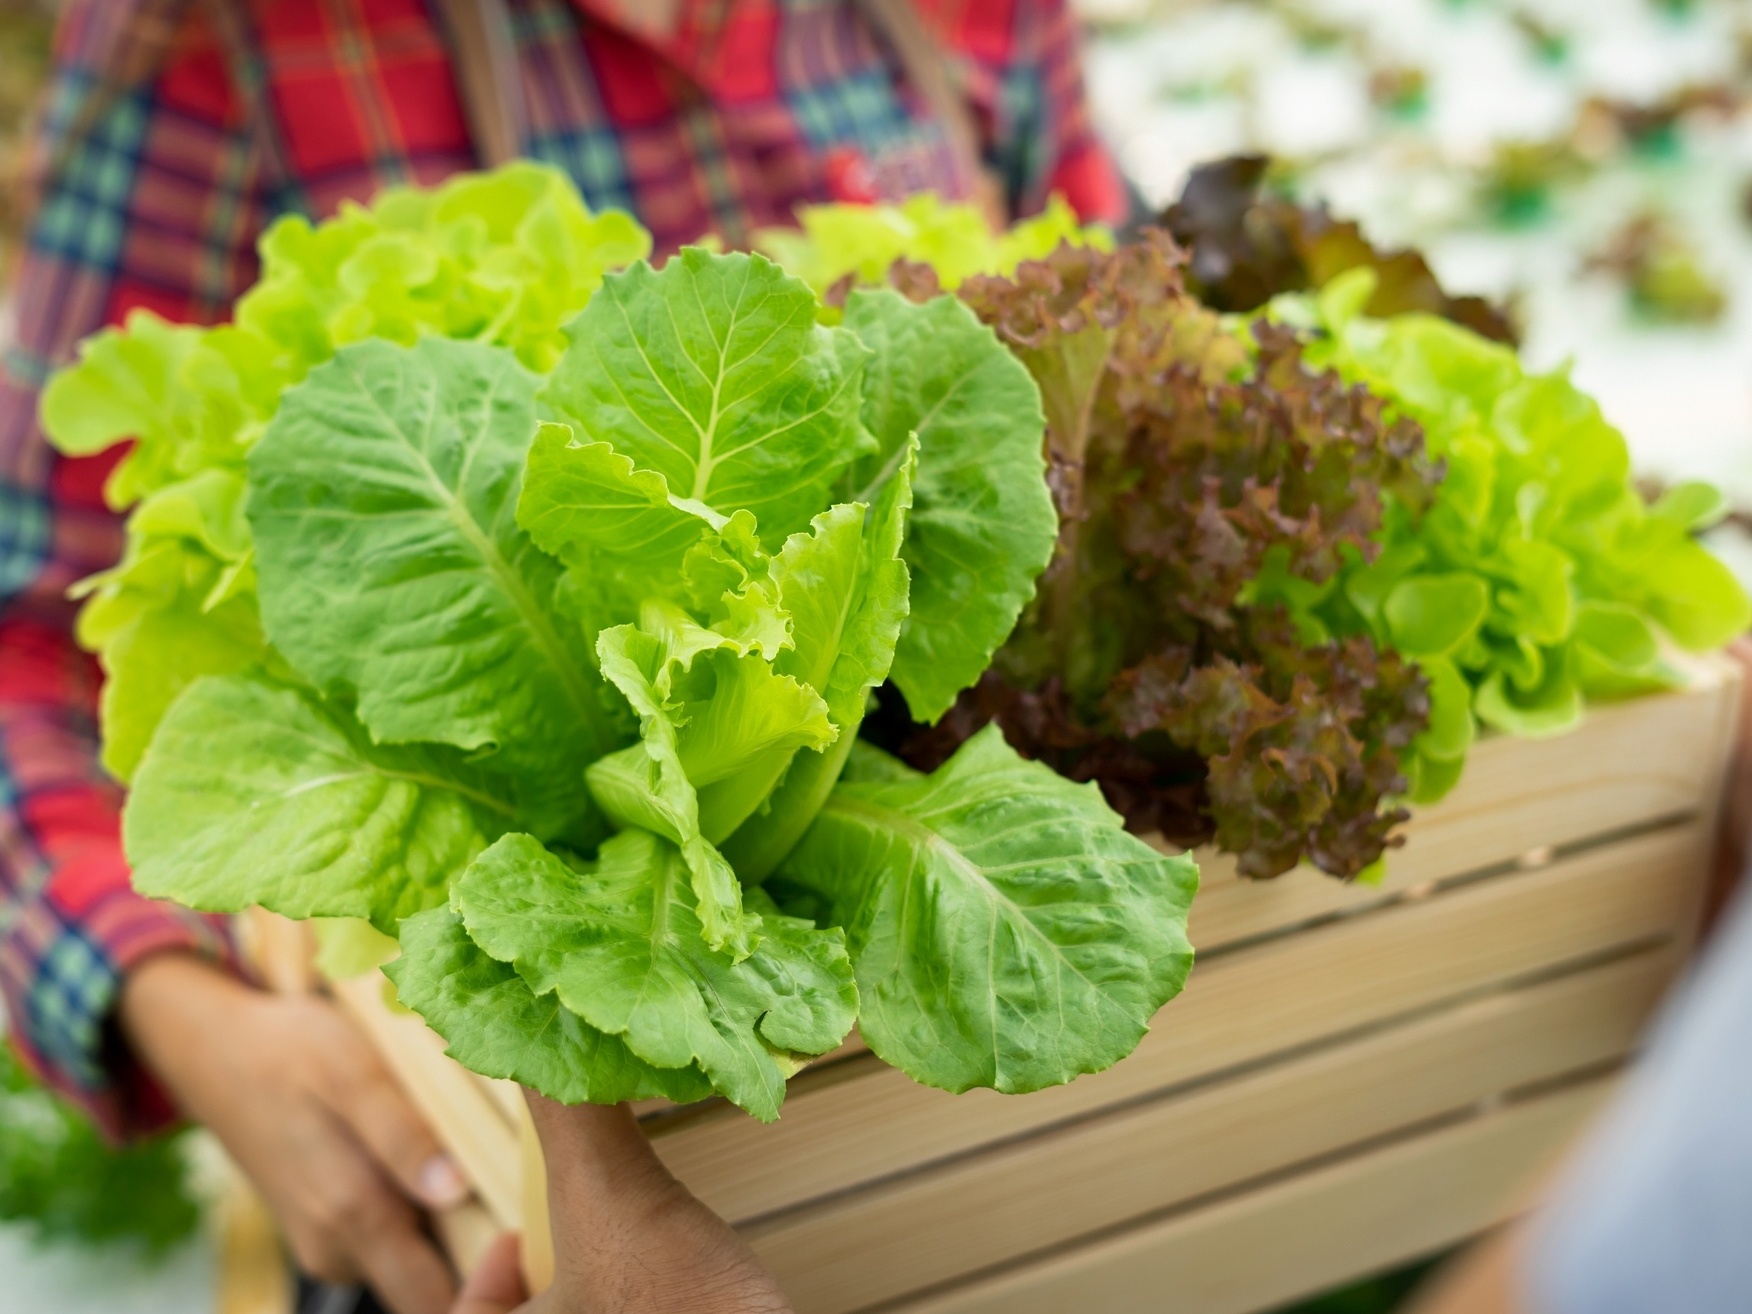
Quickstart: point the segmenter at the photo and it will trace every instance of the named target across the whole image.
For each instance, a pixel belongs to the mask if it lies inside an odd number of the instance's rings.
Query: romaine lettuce
[[[1041,402],[1028,374],[962,304],[862,292],[835,325],[814,293],[761,256],[695,251],[601,275],[621,239],[562,254],[574,303],[600,282],[550,358],[552,297],[493,244],[564,238],[515,171],[441,188],[475,218],[461,234],[431,225],[460,206],[409,193],[271,243],[269,288],[240,323],[275,324],[277,390],[190,463],[182,428],[141,437],[134,477],[176,466],[134,514],[137,553],[207,554],[142,615],[237,612],[243,638],[214,662],[155,667],[179,675],[150,687],[118,677],[106,729],[134,770],[124,835],[140,888],[208,910],[264,905],[297,917],[358,918],[399,939],[396,987],[469,1065],[569,1100],[722,1094],[762,1118],[776,1117],[789,1074],[841,1041],[870,1004],[872,1043],[921,1081],[1027,1090],[1117,1062],[1187,975],[1185,918],[1196,869],[1132,839],[1099,800],[988,738],[926,783],[839,784],[874,690],[891,677],[922,715],[938,712],[981,673],[1026,604],[1058,532],[1041,457]],[[132,411],[93,363],[165,336],[150,323],[104,340],[56,386],[57,433],[85,449],[194,401],[195,380],[171,373]],[[986,950],[859,902],[901,881],[947,916],[990,912]],[[98,584],[90,624],[115,627],[122,590],[155,582],[137,561]],[[965,1035],[959,1057],[894,1040],[898,1028]],[[449,244],[509,274],[483,282],[446,263]],[[846,819],[874,805],[881,824],[851,843]],[[625,233],[605,215],[581,231]]]

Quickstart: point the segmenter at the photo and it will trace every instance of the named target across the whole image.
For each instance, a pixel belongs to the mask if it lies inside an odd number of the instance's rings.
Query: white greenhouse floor
[[[0,1314],[176,1314],[204,1314],[213,1307],[213,1251],[204,1237],[191,1243],[151,1268],[123,1254],[95,1254],[71,1248],[36,1249],[22,1229],[0,1226]]]

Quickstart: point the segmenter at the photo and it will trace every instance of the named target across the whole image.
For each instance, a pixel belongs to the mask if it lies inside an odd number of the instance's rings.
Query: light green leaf
[[[1714,485],[1698,481],[1685,481],[1667,488],[1649,512],[1654,517],[1668,521],[1687,533],[1699,532],[1711,528],[1725,517],[1731,508],[1724,494]]]
[[[104,766],[121,781],[129,780],[161,717],[178,694],[199,676],[234,674],[261,660],[266,646],[256,614],[250,541],[241,509],[245,484],[239,472],[214,468],[146,495],[128,518],[128,545],[120,564],[80,582],[71,593],[87,599],[75,628],[80,644],[99,653],[106,677],[101,696]]]
[[[851,753],[872,690],[886,678],[908,608],[909,572],[899,553],[906,534],[916,456],[916,441],[858,528],[856,572],[848,586],[846,576],[850,524],[841,507],[819,517],[809,538],[792,538],[774,564],[773,574],[788,609],[794,608],[795,648],[780,654],[776,668],[821,691],[839,736],[825,751],[797,753],[764,810],[749,818],[724,844],[724,851],[745,883],[757,883],[766,878],[795,845],[825,802]]]
[[[355,691],[359,718],[380,742],[437,741],[472,750],[496,748],[493,765],[519,785],[519,804],[542,833],[592,838],[588,797],[579,786],[584,766],[616,745],[617,737],[584,636],[557,614],[552,600],[560,567],[539,551],[513,520],[520,474],[534,429],[534,378],[503,350],[427,337],[410,349],[371,340],[345,349],[291,392],[250,459],[249,518],[256,537],[263,618],[268,635],[295,667],[325,691]]]
[[[925,774],[913,768],[900,759],[860,739],[850,753],[840,779],[842,783],[881,783],[914,782],[924,779]]]
[[[565,560],[579,547],[592,547],[636,561],[649,578],[678,571],[681,559],[707,529],[721,529],[727,519],[704,507],[672,499],[663,475],[640,468],[605,442],[578,442],[570,425],[545,422],[539,426],[530,454],[518,511],[518,520],[542,549]]]
[[[1489,611],[1490,593],[1484,582],[1475,575],[1458,573],[1415,574],[1403,580],[1387,596],[1382,610],[1394,648],[1414,658],[1445,656],[1458,650],[1477,632]]]
[[[393,960],[401,950],[396,939],[373,927],[370,922],[357,918],[313,918],[310,922],[316,945],[314,965],[322,978],[329,981],[347,980],[371,973]]]
[[[823,748],[837,736],[818,693],[782,674],[757,653],[741,651],[733,640],[699,626],[676,608],[648,603],[641,628],[621,626],[604,632],[597,645],[603,672],[628,699],[640,721],[641,743],[592,764],[586,776],[598,804],[619,825],[650,829],[679,845],[692,875],[708,942],[745,956],[750,944],[740,918],[740,884],[713,842],[730,834],[766,796],[791,753],[802,747]]]
[[[1501,575],[1507,583],[1498,589],[1496,601],[1500,615],[1493,620],[1493,629],[1541,644],[1552,645],[1564,642],[1572,632],[1575,614],[1574,562],[1567,552],[1549,542],[1508,535],[1499,546],[1499,555],[1485,563],[1486,569]]]
[[[1451,758],[1437,758],[1414,752],[1410,755],[1406,769],[1409,781],[1408,798],[1415,804],[1426,806],[1439,802],[1451,792],[1462,776],[1466,760],[1464,755]]]
[[[604,628],[636,620],[641,605],[651,598],[683,601],[688,588],[683,563],[709,527],[724,524],[722,516],[702,519],[696,506],[672,501],[662,475],[639,469],[605,443],[577,443],[568,424],[542,423],[530,453],[517,517],[539,546],[568,563],[571,572],[565,584],[579,603],[578,610],[592,641]]]
[[[163,717],[181,693],[201,677],[238,674],[260,661],[265,649],[253,597],[234,598],[213,609],[204,610],[197,595],[182,595],[168,605],[158,605],[125,586],[91,601],[81,615],[81,636],[102,632],[101,659],[106,674],[99,705],[103,729],[102,760],[105,769],[124,783],[131,780]]]
[[[1616,603],[1588,602],[1579,609],[1575,633],[1578,675],[1585,693],[1591,698],[1625,697],[1683,685],[1685,677],[1662,658],[1660,638],[1647,616],[1631,606]]]
[[[1578,642],[1622,673],[1646,669],[1660,658],[1659,638],[1646,618],[1633,608],[1621,604],[1589,602],[1579,610],[1575,632]]]
[[[172,325],[146,311],[134,311],[124,327],[104,329],[81,344],[78,363],[58,373],[44,389],[40,413],[45,431],[58,450],[73,456],[94,454],[130,437],[155,437],[174,408],[172,400],[181,366],[202,335],[200,328]]]
[[[124,840],[137,890],[206,911],[233,912],[257,904],[292,917],[360,917],[391,933],[400,918],[443,902],[451,882],[509,819],[512,810],[466,767],[457,753],[439,748],[370,746],[355,725],[298,691],[249,676],[199,679],[171,706],[138,770],[124,813]]]
[[[707,946],[689,889],[686,867],[674,846],[646,831],[625,831],[604,843],[594,871],[574,872],[528,836],[508,835],[476,860],[457,888],[456,902],[472,939],[492,956],[513,965],[537,994],[556,993],[560,1002],[595,1027],[624,1039],[633,1054],[664,1069],[698,1064],[719,1092],[767,1122],[777,1118],[787,1075],[774,1053],[821,1054],[841,1042],[857,1016],[857,996],[842,934],[773,913],[761,918],[759,948],[741,962]]]
[[[1485,724],[1503,732],[1527,738],[1549,737],[1568,732],[1580,722],[1583,712],[1581,687],[1570,669],[1570,661],[1548,661],[1540,686],[1529,691],[1522,690],[1501,671],[1491,674],[1477,689],[1474,702],[1475,713]]]
[[[59,449],[71,455],[91,454],[131,438],[136,444],[112,474],[106,493],[112,506],[124,507],[155,491],[211,468],[239,468],[246,449],[275,405],[286,378],[272,343],[230,325],[207,329],[168,324],[151,313],[136,310],[123,327],[106,329],[83,343],[79,362],[54,376],[45,390],[41,409],[46,434]]]
[[[401,925],[402,956],[383,969],[396,985],[399,999],[449,1042],[447,1054],[482,1076],[515,1080],[563,1103],[609,1103],[661,1097],[683,1104],[711,1095],[711,1083],[697,1067],[656,1068],[634,1056],[619,1037],[604,1034],[567,1009],[553,993],[536,994],[511,965],[489,956],[470,940],[459,916],[446,906],[411,917]]]
[[[974,274],[1010,274],[1022,261],[1043,258],[1062,243],[1111,249],[1112,238],[1103,228],[1081,226],[1074,210],[1056,194],[1044,209],[1005,230],[994,231],[978,205],[949,201],[931,193],[917,193],[896,204],[841,203],[798,207],[799,231],[787,228],[761,231],[755,239],[760,248],[823,293],[849,273],[862,283],[881,283],[896,260],[904,259],[931,265],[943,287],[950,290]]]
[[[1476,725],[1472,710],[1472,691],[1469,684],[1452,661],[1445,657],[1421,659],[1418,663],[1429,682],[1430,714],[1428,727],[1415,744],[1416,751],[1427,757],[1447,760],[1464,758],[1476,739]]]
[[[1384,548],[1374,560],[1359,565],[1346,575],[1344,585],[1347,598],[1368,623],[1385,633],[1386,622],[1383,613],[1386,600],[1401,581],[1424,565],[1427,555],[1422,545],[1414,543],[1395,543]]]
[[[885,289],[853,293],[843,322],[874,350],[865,388],[864,419],[880,448],[847,473],[853,499],[870,502],[903,460],[910,435],[920,442],[904,556],[911,573],[910,615],[902,630],[891,673],[916,720],[935,722],[979,676],[1014,627],[1057,543],[1058,519],[1046,484],[1040,394],[1027,370],[961,302],[941,297],[919,306]]]
[[[860,1030],[875,1052],[920,1081],[954,1091],[985,1085],[1011,1094],[1035,1090],[1106,1068],[1132,1052],[1158,1008],[1180,990],[1192,963],[1184,922],[1198,879],[1190,857],[1166,857],[1127,832],[1093,785],[1075,785],[1012,752],[994,725],[969,740],[945,766],[923,780],[840,785],[780,871],[786,880],[821,897],[846,932],[860,989]]]
[[[604,442],[643,469],[663,476],[669,495],[711,508],[723,516],[747,508],[759,523],[763,542],[775,547],[826,504],[829,481],[870,445],[859,424],[859,391],[867,352],[853,334],[816,324],[817,301],[808,288],[759,255],[716,255],[688,247],[657,272],[642,264],[610,277],[570,328],[571,344],[543,391],[544,401],[583,443]]]
[[[1651,588],[1645,605],[1654,618],[1681,646],[1691,651],[1704,651],[1721,646],[1752,627],[1752,606],[1743,587],[1725,564],[1701,545],[1691,540],[1677,541],[1647,562],[1647,578]]]

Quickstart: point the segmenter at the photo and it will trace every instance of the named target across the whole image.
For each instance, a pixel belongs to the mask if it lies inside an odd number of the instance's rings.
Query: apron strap
[[[964,195],[973,198],[996,229],[1008,222],[1001,185],[982,162],[978,127],[969,103],[954,87],[947,62],[934,39],[926,29],[911,0],[857,0],[866,18],[890,47],[906,77],[923,99],[928,110],[943,130],[950,151],[951,163]]]
[[[521,157],[527,121],[523,90],[509,16],[504,0],[436,0],[450,35],[450,51],[458,87],[476,151],[483,165],[496,167]]]

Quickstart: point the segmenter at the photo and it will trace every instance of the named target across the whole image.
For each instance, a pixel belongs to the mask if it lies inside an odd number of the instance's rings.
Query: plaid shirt
[[[146,955],[171,947],[226,956],[218,923],[132,893],[118,838],[119,791],[95,762],[97,669],[72,643],[67,586],[117,558],[121,533],[100,492],[114,455],[73,461],[50,453],[35,424],[38,389],[83,336],[143,305],[173,320],[214,322],[256,276],[255,239],[278,213],[321,215],[397,181],[431,182],[477,165],[434,6],[414,0],[68,0],[40,145],[51,166],[16,289],[17,333],[0,369],[0,974],[16,1043],[36,1068],[119,1135],[151,1125],[167,1110],[105,1032],[121,975]],[[659,252],[711,231],[735,242],[756,226],[785,222],[798,202],[895,196],[958,177],[945,138],[853,0],[684,0],[674,34],[658,42],[619,25],[606,0],[511,0],[516,50],[527,103],[525,153],[567,171],[593,206],[628,208],[653,231]],[[1117,218],[1123,193],[1088,124],[1072,26],[1062,0],[918,0],[982,131],[986,161],[1019,213],[1062,191],[1087,218]],[[167,55],[150,75],[117,82],[129,20],[170,33]],[[236,24],[221,33],[207,19],[215,11]]]

